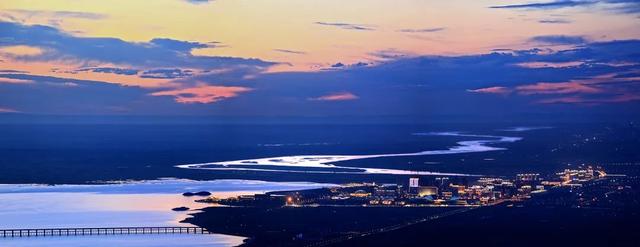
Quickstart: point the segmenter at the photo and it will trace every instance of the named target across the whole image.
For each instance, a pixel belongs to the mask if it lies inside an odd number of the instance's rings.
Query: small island
[[[190,208],[182,206],[183,207],[177,207],[172,209],[172,211],[188,211]]]
[[[198,192],[186,192],[181,195],[188,197],[197,196],[206,197],[211,195],[211,193],[207,191],[202,191]]]

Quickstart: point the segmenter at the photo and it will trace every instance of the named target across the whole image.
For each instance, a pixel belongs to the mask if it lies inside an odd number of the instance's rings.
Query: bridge
[[[9,237],[25,237],[48,236],[71,236],[94,235],[116,235],[139,234],[210,234],[205,228],[197,227],[105,227],[97,228],[93,228],[53,228],[31,229],[0,229],[0,237],[6,238]]]

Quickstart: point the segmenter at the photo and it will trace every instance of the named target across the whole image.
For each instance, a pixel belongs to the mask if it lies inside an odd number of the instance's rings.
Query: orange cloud
[[[6,78],[0,77],[0,83],[20,84],[24,84],[33,83],[33,81],[32,80],[18,79],[10,78]]]
[[[44,53],[42,49],[37,47],[22,45],[17,45],[15,46],[8,46],[0,48],[0,53],[7,55],[16,57],[21,56],[35,56],[40,55]]]
[[[340,93],[335,93],[318,97],[316,98],[311,98],[308,100],[323,101],[337,101],[354,100],[359,98],[358,96],[353,94],[349,92],[338,92]]]
[[[196,87],[181,89],[162,91],[152,93],[149,95],[156,96],[171,96],[175,97],[175,101],[179,103],[189,104],[196,103],[200,103],[204,104],[208,103],[212,103],[229,98],[235,97],[244,92],[250,91],[253,89],[244,87],[224,86],[199,86]]]

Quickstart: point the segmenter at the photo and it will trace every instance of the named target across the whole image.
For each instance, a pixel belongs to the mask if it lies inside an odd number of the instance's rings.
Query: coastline
[[[225,180],[207,181],[177,180],[156,180],[94,185],[66,185],[0,184],[0,200],[4,205],[0,210],[0,215],[3,219],[0,223],[0,229],[34,228],[147,226],[192,226],[181,222],[191,214],[208,205],[194,202],[197,198],[183,196],[182,193],[189,191],[210,191],[217,196],[224,197],[244,194],[263,193],[268,191],[313,188],[321,186],[320,184],[299,182],[295,183],[242,180]],[[225,243],[241,243],[244,237],[224,234],[209,234],[194,237],[192,242],[172,242],[177,246],[208,246],[203,243],[217,243],[212,246],[233,246]],[[44,241],[45,237],[32,240],[13,240],[10,246],[28,246],[33,242]],[[172,208],[187,206],[191,209],[187,211],[173,211]],[[75,238],[77,242],[88,241],[95,241],[97,237],[91,238]],[[49,246],[67,246],[69,241],[59,239],[60,245],[46,245]],[[131,237],[132,244],[145,237]],[[118,241],[117,237],[97,240],[103,241]],[[171,238],[166,238],[164,242],[171,242]],[[119,246],[129,246],[124,243]],[[46,218],[40,217],[47,214]],[[0,242],[9,241],[5,239]]]

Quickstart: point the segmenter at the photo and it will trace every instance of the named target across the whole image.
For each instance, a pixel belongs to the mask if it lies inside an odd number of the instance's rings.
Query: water
[[[539,125],[477,124],[355,124],[351,125],[277,124],[202,124],[0,124],[0,183],[84,183],[99,180],[150,180],[162,177],[174,177],[196,179],[247,179],[273,181],[301,181],[346,182],[344,174],[334,175],[287,174],[270,172],[227,170],[210,171],[179,169],[175,165],[212,163],[278,157],[320,155],[339,156],[418,153],[426,151],[451,150],[462,142],[478,140],[474,135],[509,136],[523,139],[517,142],[490,143],[492,150],[471,153],[451,152],[446,154],[371,158],[338,162],[337,166],[360,167],[434,172],[509,176],[519,172],[551,172],[564,167],[567,163],[590,162],[614,162],[637,161],[640,157],[637,148],[640,144],[640,128],[633,124],[543,124]],[[415,135],[415,133],[445,132],[458,131],[466,136]]]
[[[299,155],[360,155],[421,152],[427,150],[446,150],[460,141],[473,140],[473,137],[449,136],[419,136],[412,133],[443,131],[461,131],[472,134],[510,135],[514,133],[495,133],[496,126],[456,125],[279,125],[169,124],[160,125],[140,124],[37,124],[12,125],[0,125],[0,183],[82,183],[98,180],[144,179],[148,180],[163,177],[174,177],[204,179],[223,178],[239,178],[244,179],[306,181],[304,177],[285,178],[269,174],[259,177],[250,177],[258,173],[219,172],[215,174],[189,171],[175,168],[176,165]],[[459,172],[454,170],[441,170],[437,172]],[[497,145],[502,148],[508,145]]]
[[[239,180],[196,181],[181,179],[158,180],[104,185],[59,185],[53,186],[21,184],[0,184],[0,228],[5,229],[28,228],[137,226],[192,226],[179,222],[198,209],[212,205],[193,202],[198,197],[185,197],[180,194],[187,191],[209,191],[219,198],[247,194],[263,193],[269,191],[315,188],[333,185],[325,184],[285,182],[271,182]],[[215,234],[209,235],[189,235],[125,236],[55,237],[0,239],[0,246],[74,246],[225,246],[234,246],[243,242],[243,237]],[[186,212],[175,212],[170,209],[182,206],[192,208]]]
[[[146,246],[169,247],[177,246],[186,247],[217,247],[236,246],[242,244],[244,238],[233,236],[216,234],[208,235],[184,235],[180,234],[172,235],[161,235],[141,235],[89,236],[57,237],[45,237],[17,238],[4,240],[0,240],[0,245],[4,247],[40,247],[44,246],[61,247],[75,246],[82,247],[111,247],[115,246],[130,247]]]
[[[181,165],[176,167],[187,169],[199,169],[203,170],[226,171],[232,170],[241,171],[284,172],[307,173],[342,174],[376,174],[399,175],[427,175],[450,176],[475,176],[471,174],[451,173],[445,173],[425,171],[371,168],[358,166],[350,167],[339,166],[335,163],[346,161],[392,157],[404,157],[474,153],[504,150],[507,148],[494,147],[489,145],[500,143],[510,143],[522,140],[522,138],[518,137],[479,135],[462,134],[455,132],[430,132],[428,133],[415,133],[412,135],[425,136],[443,136],[466,137],[476,138],[479,140],[463,141],[457,142],[457,146],[450,147],[445,150],[428,150],[411,153],[394,153],[359,155],[299,155],[243,160]]]

